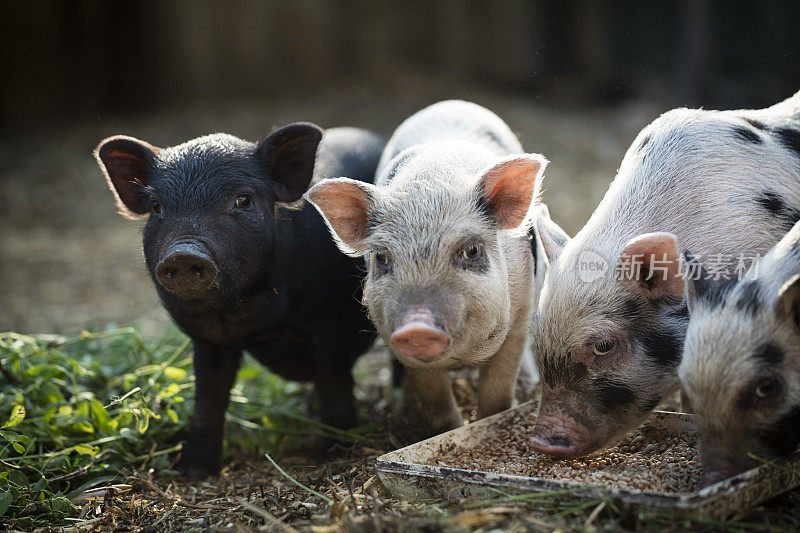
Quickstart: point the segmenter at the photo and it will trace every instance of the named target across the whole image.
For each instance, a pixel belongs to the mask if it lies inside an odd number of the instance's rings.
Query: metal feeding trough
[[[471,497],[496,497],[497,493],[493,488],[512,494],[562,491],[561,499],[579,502],[605,497],[611,497],[627,506],[676,511],[686,515],[725,518],[800,485],[800,450],[771,464],[766,464],[739,474],[697,491],[682,493],[655,492],[615,486],[611,483],[589,485],[575,481],[530,477],[425,464],[456,450],[476,447],[480,442],[495,435],[517,415],[536,417],[536,406],[533,401],[515,408],[381,456],[377,460],[376,469],[383,484],[393,495],[410,499],[463,499]],[[666,436],[682,434],[698,434],[691,415],[656,410],[648,423]]]

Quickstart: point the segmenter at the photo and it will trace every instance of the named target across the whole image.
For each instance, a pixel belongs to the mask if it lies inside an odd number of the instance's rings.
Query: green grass
[[[29,526],[57,524],[81,511],[69,500],[90,488],[124,480],[124,470],[151,469],[158,475],[175,475],[174,464],[190,420],[194,393],[190,340],[173,328],[159,338],[145,341],[134,328],[114,328],[70,337],[0,333],[0,495],[0,517],[13,517]],[[231,452],[283,448],[310,434],[352,440],[356,435],[331,428],[307,418],[308,387],[285,381],[247,358],[231,396],[227,442]]]

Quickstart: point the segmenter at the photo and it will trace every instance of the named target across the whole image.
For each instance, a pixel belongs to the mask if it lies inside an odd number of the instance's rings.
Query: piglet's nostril
[[[565,459],[578,456],[578,451],[575,440],[560,430],[555,430],[551,426],[537,424],[528,440],[528,444],[534,451]]]
[[[563,447],[569,447],[571,444],[568,438],[564,436],[554,435],[549,438],[550,443],[552,446]]]

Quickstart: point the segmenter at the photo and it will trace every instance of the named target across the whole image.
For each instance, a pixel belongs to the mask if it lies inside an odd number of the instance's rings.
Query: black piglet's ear
[[[116,201],[120,214],[131,219],[140,218],[149,212],[149,204],[148,197],[143,190],[148,184],[148,179],[149,170],[157,154],[160,149],[145,142],[131,137],[119,135],[107,138],[98,145],[94,152],[95,157],[108,182],[110,188],[116,197]]]
[[[309,187],[313,174],[317,149],[324,131],[313,123],[294,123],[281,128],[268,135],[257,147],[258,154],[265,161],[274,185],[276,199],[281,202],[292,202],[298,200]]]

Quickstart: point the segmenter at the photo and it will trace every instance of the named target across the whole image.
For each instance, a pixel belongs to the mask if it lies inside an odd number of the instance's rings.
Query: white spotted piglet
[[[681,385],[693,408],[700,433],[700,448],[704,471],[704,485],[709,485],[742,471],[795,450],[800,444],[800,222],[762,260],[753,265],[741,280],[734,279],[726,282],[713,281],[702,267],[694,269],[699,273],[687,282],[687,296],[691,317],[679,371]],[[695,263],[695,259],[687,252],[687,263]]]
[[[763,110],[715,111],[679,109],[668,112],[644,129],[626,153],[612,186],[583,229],[570,241],[548,230],[546,223],[538,226],[549,263],[533,332],[543,394],[540,411],[530,442],[535,450],[564,458],[580,456],[605,448],[642,423],[654,407],[678,389],[678,370],[688,321],[679,251],[690,249],[708,258],[721,258],[724,269],[735,265],[738,256],[766,253],[800,217],[800,92],[784,102]]]

